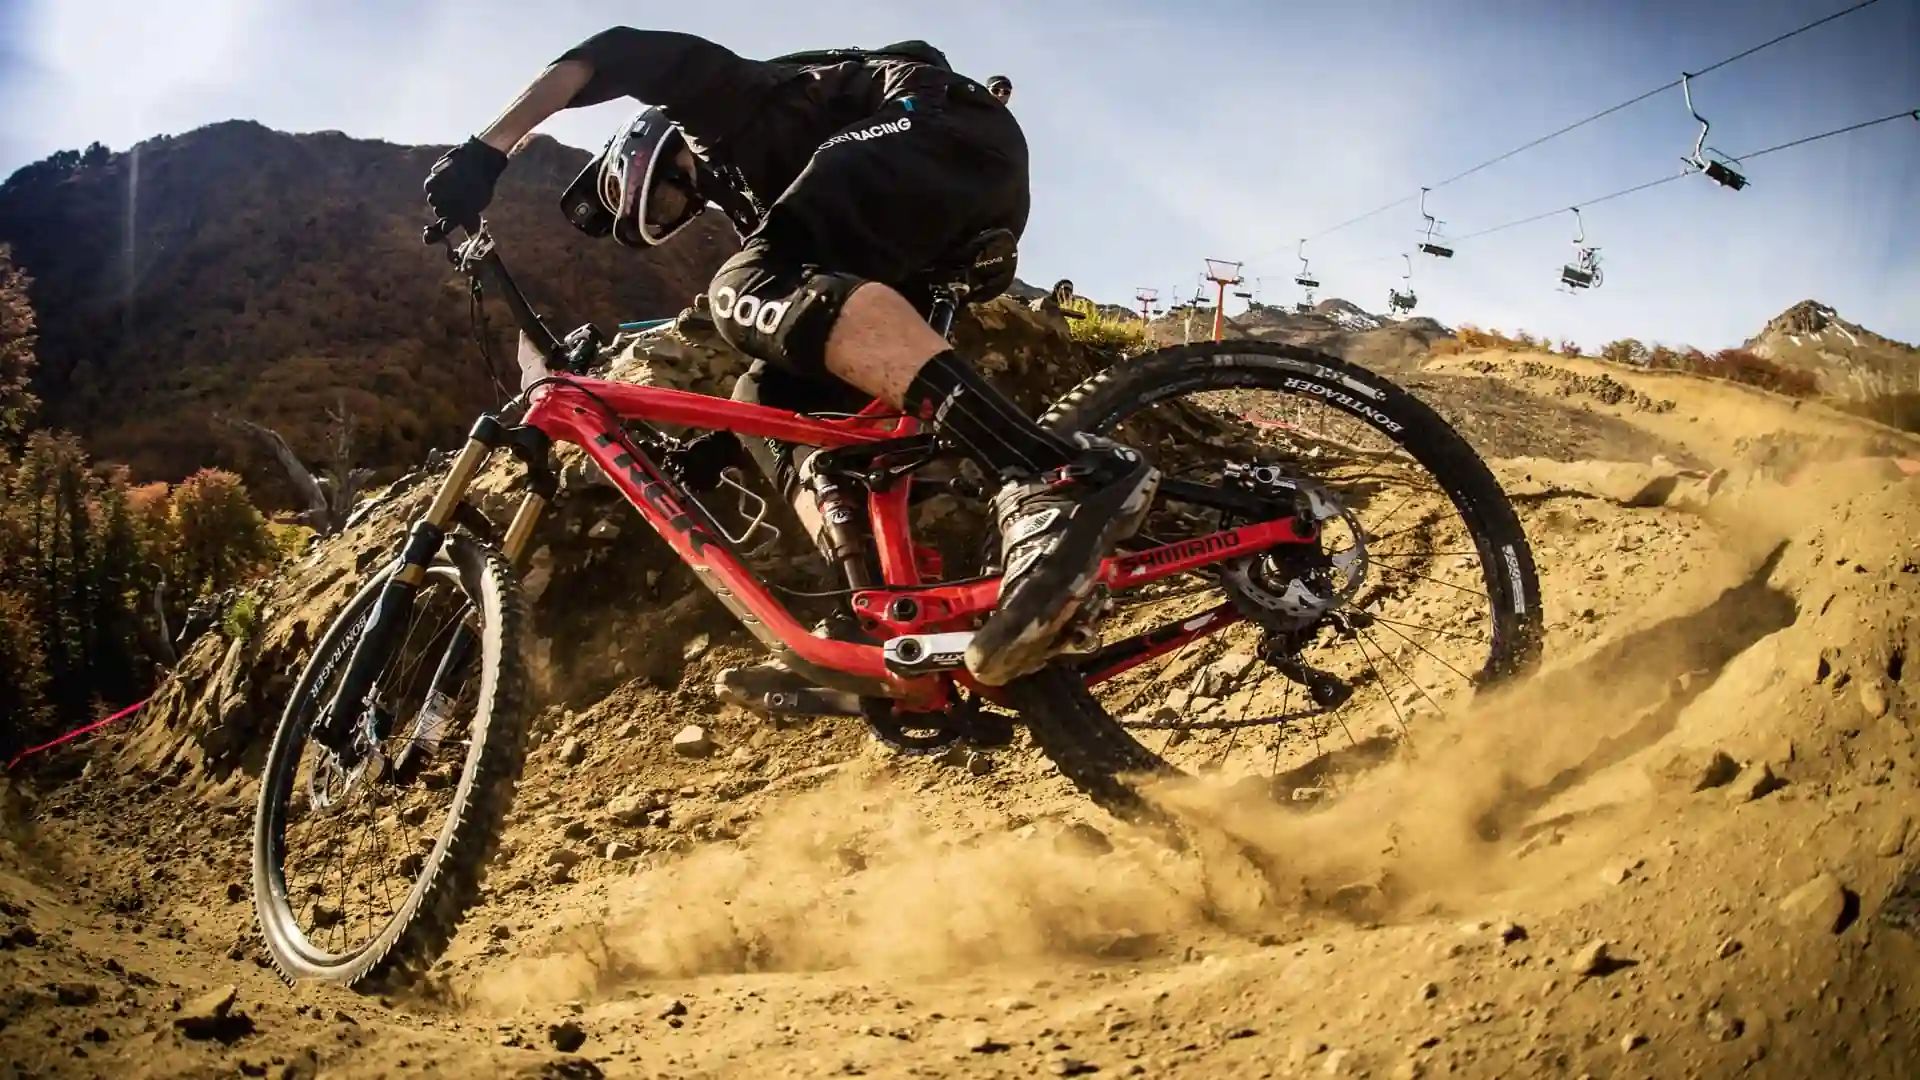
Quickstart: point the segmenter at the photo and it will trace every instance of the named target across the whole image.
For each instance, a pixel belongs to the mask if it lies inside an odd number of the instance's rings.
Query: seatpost
[[[944,288],[935,291],[927,319],[929,326],[943,337],[951,339],[952,325],[957,309],[957,301],[952,291]]]

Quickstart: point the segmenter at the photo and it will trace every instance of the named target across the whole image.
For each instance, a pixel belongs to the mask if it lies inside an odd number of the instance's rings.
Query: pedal
[[[1085,656],[1098,652],[1103,643],[1101,635],[1092,627],[1083,623],[1068,626],[1056,639],[1055,650],[1057,656]]]
[[[1065,628],[1056,636],[1054,647],[1057,656],[1085,656],[1096,652],[1103,646],[1103,638],[1095,626],[1110,611],[1114,603],[1109,589],[1103,584],[1096,586]]]
[[[836,716],[860,716],[861,712],[858,696],[841,691],[805,685],[796,676],[784,685],[771,686],[772,679],[750,677],[729,681],[729,672],[722,672],[715,682],[714,691],[719,700],[765,715]]]
[[[857,696],[826,688],[809,687],[794,691],[771,691],[763,694],[760,702],[735,702],[745,707],[768,715],[809,716],[819,717],[838,716],[853,717],[861,715]]]
[[[974,635],[972,630],[940,633],[898,636],[883,643],[883,663],[894,674],[910,676],[957,669],[964,666],[964,654]]]

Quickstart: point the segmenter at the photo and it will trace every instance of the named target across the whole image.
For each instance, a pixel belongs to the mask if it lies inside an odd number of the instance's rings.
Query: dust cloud
[[[1383,765],[1335,778],[1339,796],[1324,803],[1296,802],[1264,783],[1195,776],[1143,785],[1148,800],[1176,824],[1184,843],[1170,848],[1154,833],[1105,822],[1105,833],[1045,820],[1012,830],[930,819],[887,794],[893,780],[847,776],[777,805],[739,845],[700,847],[614,885],[599,920],[559,933],[538,956],[523,956],[490,972],[468,990],[475,1003],[501,1008],[606,995],[650,980],[748,972],[846,969],[931,976],[992,964],[1060,958],[1109,959],[1150,954],[1200,935],[1298,931],[1310,917],[1372,921],[1465,908],[1536,878],[1551,863],[1508,858],[1530,815],[1574,780],[1652,743],[1708,675],[1760,636],[1792,619],[1793,604],[1765,586],[1770,558],[1703,605],[1674,596],[1646,613],[1645,629],[1603,643],[1511,689],[1487,695],[1425,725]]]

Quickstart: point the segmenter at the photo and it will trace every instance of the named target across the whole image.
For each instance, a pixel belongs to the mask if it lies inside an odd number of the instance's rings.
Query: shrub
[[[257,622],[259,602],[253,593],[243,593],[230,604],[222,615],[221,628],[224,635],[230,640],[244,642],[250,639]]]
[[[1630,366],[1644,366],[1647,362],[1649,354],[1645,346],[1636,339],[1629,338],[1612,341],[1601,348],[1601,358],[1614,363]]]
[[[1818,380],[1811,373],[1790,369],[1758,356],[1745,348],[1722,349],[1705,359],[1697,373],[1764,389],[1794,397],[1813,397],[1818,391]]]
[[[1148,350],[1152,345],[1146,324],[1138,320],[1105,315],[1096,309],[1084,314],[1083,318],[1068,320],[1070,337],[1076,342],[1095,348],[1115,351],[1128,355]]]

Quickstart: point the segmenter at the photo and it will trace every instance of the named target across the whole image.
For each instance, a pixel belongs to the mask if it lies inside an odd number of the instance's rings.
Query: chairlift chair
[[[1435,232],[1438,225],[1443,224],[1426,210],[1425,203],[1426,194],[1430,189],[1422,187],[1420,198],[1420,212],[1426,223],[1425,239],[1417,245],[1422,252],[1435,257],[1450,258],[1454,256],[1454,249],[1436,242]]]
[[[1408,282],[1404,291],[1390,287],[1388,304],[1390,312],[1399,313],[1409,312],[1414,309],[1417,303],[1417,297],[1411,285],[1411,265],[1410,256],[1403,254],[1403,259],[1406,263],[1406,271],[1402,278]]]
[[[1701,126],[1692,153],[1682,159],[1688,165],[1722,186],[1735,191],[1743,190],[1749,183],[1748,179],[1734,167],[1734,159],[1704,145],[1710,126],[1709,122],[1697,112],[1691,101],[1689,74],[1682,72],[1683,97],[1689,113]]]
[[[1301,266],[1294,280],[1301,287],[1310,290],[1318,288],[1320,283],[1310,275],[1309,260],[1304,255],[1304,247],[1305,239],[1300,239],[1297,253]]]
[[[1583,220],[1577,207],[1573,207],[1569,210],[1576,215],[1577,231],[1573,243],[1576,249],[1575,262],[1563,266],[1560,279],[1567,292],[1579,289],[1590,289],[1602,285],[1603,277],[1599,263],[1598,248],[1585,245]]]

